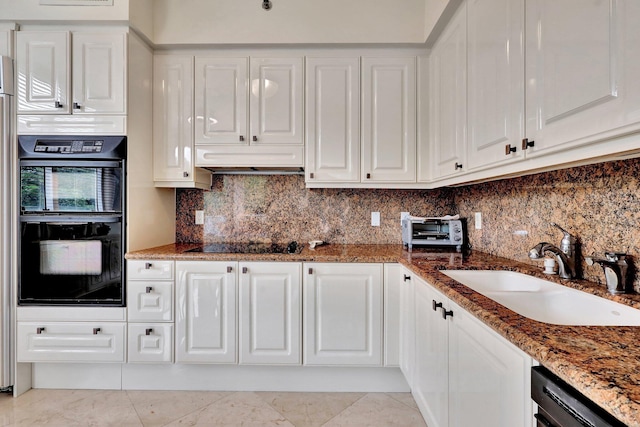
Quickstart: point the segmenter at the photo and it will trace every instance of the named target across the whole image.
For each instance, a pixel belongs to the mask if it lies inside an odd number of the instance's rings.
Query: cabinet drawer
[[[124,362],[125,334],[125,323],[87,322],[70,323],[62,322],[58,323],[48,322],[18,322],[17,333],[17,362]]]
[[[159,323],[148,323],[146,324],[128,324],[128,363],[144,362],[163,363],[173,363],[173,324]]]
[[[173,269],[174,261],[158,260],[129,260],[127,263],[127,274],[129,279],[136,280],[147,280],[151,279],[172,280],[174,276]]]
[[[173,321],[173,282],[151,281],[129,281],[127,284],[127,289],[128,321]]]

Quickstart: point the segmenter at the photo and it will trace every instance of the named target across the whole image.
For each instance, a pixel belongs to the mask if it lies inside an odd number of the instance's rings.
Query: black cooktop
[[[288,244],[266,243],[218,243],[208,244],[186,251],[189,252],[214,253],[252,254],[299,254],[302,250],[303,246],[294,241]]]

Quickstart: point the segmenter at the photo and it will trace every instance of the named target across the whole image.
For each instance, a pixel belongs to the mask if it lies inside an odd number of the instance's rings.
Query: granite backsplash
[[[305,189],[304,177],[296,175],[215,175],[212,191],[188,190],[177,190],[177,210],[176,239],[177,243],[190,242],[288,242],[292,240],[303,242],[318,240],[340,244],[366,244],[401,243],[400,212],[406,211],[414,215],[440,215],[451,214],[455,209],[451,190],[324,189]],[[193,225],[195,209],[205,209],[205,225]],[[381,224],[378,228],[371,226],[371,214],[374,210],[380,212]]]
[[[277,242],[320,240],[339,244],[401,243],[400,211],[408,211],[415,215],[439,215],[459,213],[468,220],[469,239],[474,249],[522,262],[535,263],[527,257],[529,249],[542,240],[559,245],[562,233],[548,224],[554,221],[579,238],[582,255],[598,254],[608,250],[628,253],[638,260],[640,253],[640,158],[598,164],[461,187],[431,190],[339,189],[306,189],[303,176],[215,175],[213,191],[177,190],[176,242],[268,241]],[[604,282],[604,276],[599,266],[587,266],[583,259],[581,264],[584,277],[595,282]],[[205,210],[205,225],[193,225],[195,209]],[[370,226],[372,210],[381,212],[381,227]],[[482,230],[476,230],[474,224],[474,212],[482,212]],[[640,280],[636,277],[634,286],[640,292]]]

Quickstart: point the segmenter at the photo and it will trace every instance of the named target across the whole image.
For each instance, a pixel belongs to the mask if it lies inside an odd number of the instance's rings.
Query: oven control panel
[[[35,144],[34,148],[34,152],[61,153],[99,153],[102,151],[104,140],[54,140],[38,139]]]

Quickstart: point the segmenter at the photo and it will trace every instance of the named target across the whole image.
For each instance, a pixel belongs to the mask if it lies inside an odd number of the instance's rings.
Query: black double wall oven
[[[18,305],[125,306],[124,268],[125,236],[125,178],[126,136],[19,136],[20,205],[19,268]]]

